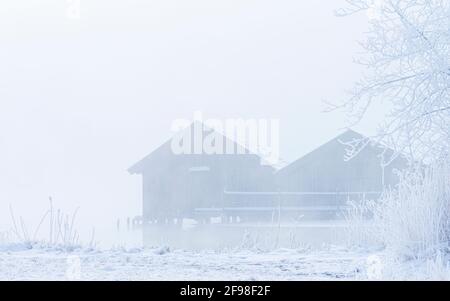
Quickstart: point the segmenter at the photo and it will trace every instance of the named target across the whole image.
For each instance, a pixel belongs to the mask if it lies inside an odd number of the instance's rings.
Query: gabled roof
[[[163,153],[169,149],[172,138],[171,138],[156,149],[133,165],[128,169],[128,172],[132,174],[141,174],[146,164],[151,163],[151,161],[155,160],[155,162],[159,154]]]
[[[129,168],[128,172],[132,174],[140,174],[144,170],[146,166],[151,165],[153,161],[158,163],[160,160],[164,160],[165,156],[172,154],[171,145],[172,139],[175,137],[172,137],[164,143],[159,147]],[[236,149],[237,146],[241,147],[244,151],[244,154],[237,154],[243,156],[244,155],[255,156],[259,158],[260,162],[262,161],[262,158],[258,155],[251,152],[250,150],[229,138],[219,132],[215,131],[218,135],[224,138],[224,148],[227,143],[232,143]],[[201,126],[203,130],[203,137],[210,134],[214,130],[208,127],[202,123],[198,121],[194,121],[190,126],[181,131],[193,131],[196,125]]]
[[[368,139],[368,138],[357,132],[350,129],[346,130],[346,131],[310,152],[288,165],[284,167],[277,171],[278,174],[283,174],[292,170],[299,168],[311,160],[313,160],[318,153],[322,150],[327,149],[331,147],[336,147],[336,145],[342,145],[342,150],[344,153],[346,146],[341,143],[349,142],[355,140]],[[386,149],[386,147],[379,143],[374,143],[371,144],[372,147],[378,147],[381,149]],[[389,151],[394,152],[394,150],[388,148]]]

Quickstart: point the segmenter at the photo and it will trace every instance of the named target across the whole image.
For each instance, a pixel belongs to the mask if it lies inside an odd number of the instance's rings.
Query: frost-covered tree
[[[345,15],[364,11],[368,14],[370,24],[366,42],[362,43],[366,53],[360,57],[360,63],[368,67],[368,74],[356,85],[351,98],[338,107],[346,109],[355,123],[362,119],[375,102],[383,101],[388,103],[391,111],[376,138],[417,162],[428,161],[426,165],[413,168],[408,171],[404,171],[396,188],[385,192],[380,201],[370,208],[374,216],[371,237],[375,237],[397,256],[401,258],[440,258],[441,252],[447,252],[450,240],[450,155],[450,0],[347,0],[349,6],[338,14]],[[349,142],[348,158],[356,155],[371,139]],[[389,158],[383,158],[382,166],[389,163]]]
[[[356,123],[363,117],[373,103],[381,100],[387,102],[391,110],[379,133],[375,138],[416,160],[433,159],[449,153],[450,145],[450,0],[345,0],[349,3],[346,8],[339,11],[339,16],[365,11],[369,17],[369,30],[366,41],[362,42],[365,52],[357,61],[367,66],[368,72],[364,78],[355,85],[351,98],[337,106],[348,111],[352,119],[352,123]],[[366,142],[358,140],[351,150],[356,153]]]

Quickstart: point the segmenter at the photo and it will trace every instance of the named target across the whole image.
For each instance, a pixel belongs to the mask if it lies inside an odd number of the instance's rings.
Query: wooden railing
[[[223,191],[222,206],[213,208],[195,208],[197,214],[205,216],[218,214],[236,216],[253,214],[254,215],[263,215],[272,212],[276,212],[279,216],[283,211],[285,214],[316,213],[326,213],[341,212],[351,208],[348,203],[349,200],[365,202],[365,201],[378,199],[381,194],[379,191],[347,191],[325,192],[272,191],[261,192],[263,191]]]

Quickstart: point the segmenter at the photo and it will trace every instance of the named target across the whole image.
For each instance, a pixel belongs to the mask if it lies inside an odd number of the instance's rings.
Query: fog
[[[113,227],[116,219],[141,214],[141,178],[127,173],[128,168],[171,137],[171,122],[177,118],[192,118],[194,111],[200,110],[206,118],[276,118],[280,120],[281,158],[286,162],[290,162],[339,134],[347,124],[343,112],[323,113],[326,106],[323,101],[339,101],[348,97],[348,91],[363,72],[362,67],[353,63],[353,58],[362,50],[356,41],[362,40],[367,21],[365,14],[341,18],[334,16],[334,10],[345,5],[345,1],[288,1],[236,0],[216,1],[208,0],[81,0],[80,19],[67,16],[67,2],[59,0],[2,0],[0,6],[0,229],[10,226],[9,205],[28,222],[36,223],[48,207],[48,197],[52,196],[55,206],[71,212],[80,206],[78,222],[82,227]],[[371,134],[376,129],[377,121],[374,116],[354,128],[362,133]]]

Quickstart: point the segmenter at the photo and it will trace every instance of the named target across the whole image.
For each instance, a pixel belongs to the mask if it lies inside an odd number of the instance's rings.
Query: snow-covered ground
[[[216,251],[195,251],[171,250],[165,247],[160,248],[142,249],[82,250],[68,252],[54,248],[49,249],[37,246],[30,249],[21,244],[0,247],[0,280],[328,280],[361,279],[367,278],[366,268],[368,253],[360,251],[350,251],[334,247],[330,247],[323,250],[304,250],[282,249],[266,252],[242,250]]]
[[[0,248],[0,280],[166,280],[170,281],[179,280],[252,280],[265,280],[269,281],[282,280],[450,280],[450,267],[448,259],[440,258],[447,264],[434,260],[426,261],[408,260],[393,262],[384,251],[352,250],[335,246],[324,246],[320,249],[279,249],[266,252],[255,250],[232,249],[220,251],[171,250],[167,247],[151,248],[119,248],[103,250],[86,248],[69,251],[53,247],[49,248],[41,245],[3,244]]]
[[[399,259],[384,250],[340,247],[346,244],[342,237],[342,225],[314,224],[306,224],[299,227],[282,227],[280,231],[273,232],[273,228],[256,227],[238,227],[234,225],[220,229],[200,227],[193,229],[161,232],[161,238],[153,232],[147,233],[147,237],[152,238],[147,244],[142,244],[142,234],[141,230],[131,231],[103,231],[98,232],[107,243],[93,245],[89,247],[75,248],[59,247],[54,244],[42,243],[27,244],[10,242],[15,240],[11,232],[0,232],[0,267],[0,280],[191,280],[373,280],[450,280],[450,254],[444,254],[437,259],[421,261],[409,258]],[[211,237],[211,231],[227,244],[215,244]],[[191,243],[181,243],[175,244],[174,241]]]

